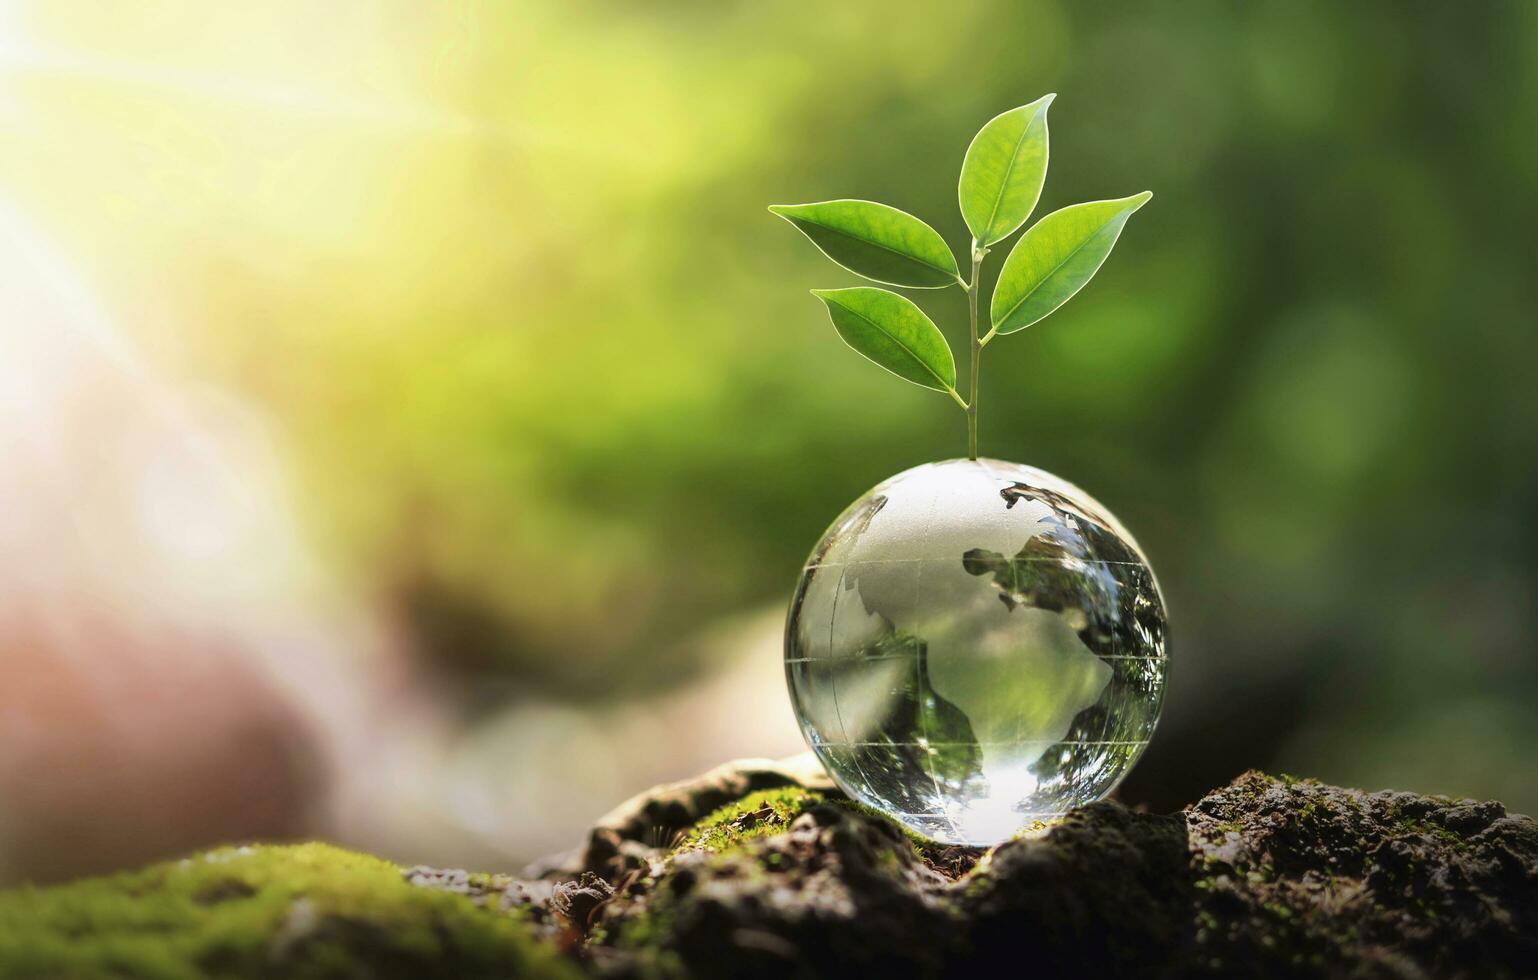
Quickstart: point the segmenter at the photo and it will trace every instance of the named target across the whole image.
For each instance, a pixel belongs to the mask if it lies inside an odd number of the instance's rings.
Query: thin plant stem
[[[966,406],[968,433],[968,459],[977,460],[977,416],[979,392],[980,355],[983,344],[978,331],[978,299],[980,268],[987,249],[980,247],[974,237],[971,247],[972,262],[970,282],[964,286],[968,298],[971,351],[969,396]]]

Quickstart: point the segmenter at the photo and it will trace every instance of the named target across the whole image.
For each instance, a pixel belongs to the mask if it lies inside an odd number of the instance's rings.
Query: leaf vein
[[[842,309],[861,320],[869,324],[899,347],[915,362],[947,390],[952,390],[953,386],[931,368],[915,350],[880,324],[864,314],[845,305],[839,304]]]
[[[1009,180],[1016,165],[1022,147],[1028,134],[1030,125],[1036,117],[1032,116],[1026,122],[1018,139],[993,204],[988,221],[985,226],[984,231],[985,236],[991,235],[998,211],[1008,187]]]
[[[911,253],[900,251],[873,239],[865,238],[825,224],[819,226],[844,237],[881,249],[899,257],[946,275],[956,275],[950,269],[937,265]]]
[[[1091,241],[1115,219],[1112,219],[1102,223],[1092,234],[1088,236],[1049,271],[1014,304],[1005,312],[1004,316],[995,321],[994,327],[1001,326],[1011,316],[1032,296],[1063,268],[1072,258],[1089,245]]]

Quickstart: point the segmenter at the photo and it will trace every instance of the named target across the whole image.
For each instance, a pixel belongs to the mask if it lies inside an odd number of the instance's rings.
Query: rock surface
[[[998,963],[1053,975],[1449,977],[1538,976],[1538,823],[1491,803],[1387,792],[1371,793],[1251,772],[1173,816],[1143,814],[1108,801],[1077,811],[1060,823],[983,852],[914,842],[889,822],[829,793],[788,788],[760,792],[707,818],[686,840],[665,852],[630,836],[589,847],[586,871],[606,873],[616,895],[594,910],[586,956],[592,969],[624,977],[677,967],[694,976],[784,977],[838,974],[977,977]],[[673,802],[689,795],[676,785],[663,794]]]
[[[1538,977],[1538,823],[1491,803],[1344,789],[1250,772],[1178,814],[1151,816],[1105,801],[987,851],[924,843],[844,798],[804,765],[752,760],[641,795],[599,822],[584,847],[517,878],[394,866],[316,845],[222,851],[133,873],[58,887],[0,893],[0,976],[560,976],[585,972],[603,977],[986,976],[996,969],[1069,976]]]

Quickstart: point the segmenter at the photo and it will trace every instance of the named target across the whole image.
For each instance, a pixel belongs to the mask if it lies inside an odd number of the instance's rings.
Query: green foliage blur
[[[1165,723],[1127,793],[1170,806],[1252,764],[1348,782],[1500,797],[1537,810],[1538,586],[1538,330],[1538,6],[1295,2],[890,4],[528,2],[344,15],[279,4],[300,43],[257,37],[246,56],[331,90],[422,105],[420,120],[228,118],[228,105],[186,109],[175,119],[139,104],[138,127],[79,138],[81,159],[122,159],[100,191],[121,203],[151,185],[183,201],[168,213],[113,212],[139,249],[124,275],[155,276],[205,328],[164,347],[266,406],[298,454],[297,498],[332,564],[407,627],[418,655],[525,694],[614,699],[664,689],[711,665],[712,651],[686,641],[706,623],[786,600],[806,551],[847,502],[898,469],[965,454],[965,420],[946,399],[891,379],[841,345],[808,288],[854,285],[764,206],[859,195],[921,216],[963,254],[968,238],[954,192],[966,142],[992,115],[1053,91],[1051,172],[1037,211],[1154,189],[1095,282],[1054,317],[989,349],[982,378],[980,451],[1064,475],[1114,509],[1154,561],[1172,613],[1173,671]],[[191,8],[119,43],[196,52],[202,27]],[[955,289],[922,300],[957,350],[965,349],[965,297]],[[195,166],[169,174],[134,155],[145,127]],[[58,112],[114,119],[133,94],[85,106],[60,93]],[[105,39],[126,28],[106,13],[77,31]],[[58,202],[55,219],[85,230],[90,221]]]

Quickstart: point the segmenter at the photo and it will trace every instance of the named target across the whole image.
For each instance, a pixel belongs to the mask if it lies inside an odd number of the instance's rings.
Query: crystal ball
[[[845,792],[926,837],[942,842],[986,846],[1109,794],[1140,757],[1159,719],[1167,666],[1165,609],[1155,577],[1135,541],[1106,509],[1082,490],[1044,471],[1013,463],[980,458],[927,464],[903,472],[876,486],[846,509],[817,544],[803,570],[786,622],[785,665],[792,703],[808,745]]]

